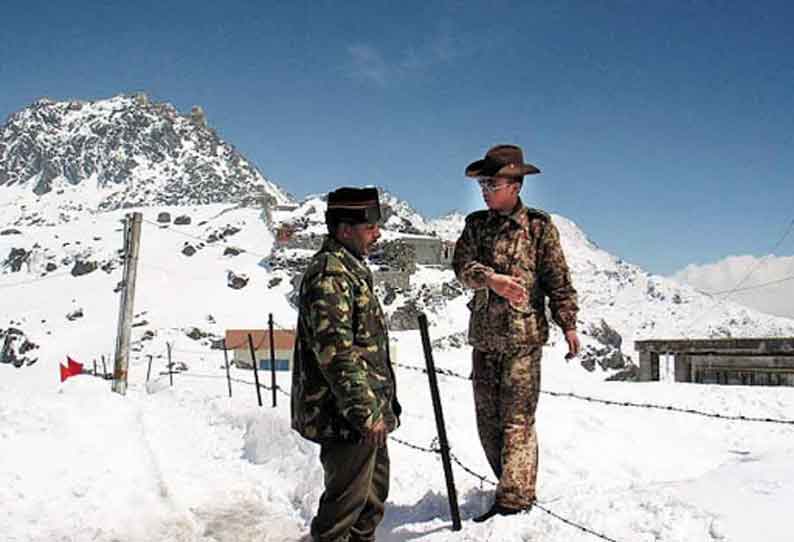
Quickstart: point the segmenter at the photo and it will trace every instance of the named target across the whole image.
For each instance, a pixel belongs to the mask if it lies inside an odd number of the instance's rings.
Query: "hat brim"
[[[493,162],[486,159],[480,159],[468,165],[465,171],[465,175],[469,177],[492,177],[496,176],[513,177],[520,177],[540,173],[540,169],[531,164],[511,164],[500,167],[494,167]]]

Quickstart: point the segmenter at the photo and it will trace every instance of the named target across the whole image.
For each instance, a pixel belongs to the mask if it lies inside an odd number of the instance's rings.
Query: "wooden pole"
[[[103,354],[101,357],[103,369],[103,378],[107,379],[108,377],[107,369],[106,366],[105,357]]]
[[[146,382],[149,382],[153,356],[152,355],[148,355],[149,359],[147,371]]]
[[[447,488],[450,510],[453,523],[452,531],[457,531],[462,529],[456,491],[451,464],[451,459],[436,376],[435,368],[429,336],[427,318],[423,312],[418,317],[427,370],[436,422],[443,465]]]
[[[223,341],[223,346],[225,362],[227,380],[228,384],[229,397],[232,398],[232,389],[230,376],[230,372],[228,356],[227,347],[225,339]]]
[[[272,312],[269,315],[269,329],[270,351],[270,360],[272,395],[272,406],[274,409],[277,405],[277,396],[276,377],[275,360],[274,337],[274,325]]]
[[[126,216],[125,235],[125,257],[124,274],[117,335],[116,348],[114,359],[114,377],[112,387],[113,391],[122,394],[126,394],[129,362],[129,347],[134,304],[135,287],[137,275],[137,265],[140,247],[140,238],[142,219],[142,213],[138,212]]]
[[[172,346],[170,342],[167,342],[167,348],[168,366],[170,386],[173,387],[173,375],[172,352]]]
[[[257,391],[258,405],[262,408],[262,401],[261,392],[258,374],[258,363],[256,358],[252,335],[249,332],[248,336],[250,352],[254,373],[256,390]]]

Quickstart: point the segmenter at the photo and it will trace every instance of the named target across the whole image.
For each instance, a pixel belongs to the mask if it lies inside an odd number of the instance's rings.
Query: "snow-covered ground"
[[[233,397],[229,399],[221,352],[199,353],[186,337],[174,347],[191,369],[178,375],[170,388],[162,360],[155,360],[150,385],[145,384],[145,354],[132,362],[127,396],[111,393],[109,382],[85,374],[58,384],[56,367],[65,352],[57,345],[42,346],[42,361],[23,369],[0,365],[0,499],[6,512],[0,516],[0,531],[6,541],[293,541],[306,532],[323,487],[317,448],[290,431],[288,398],[279,393],[277,408],[270,407],[270,393],[264,394],[264,407],[258,407],[254,386],[233,382]],[[794,498],[794,429],[789,425],[733,422],[645,409],[615,407],[543,395],[537,412],[541,449],[539,498],[544,508],[619,541],[791,541],[787,513]],[[391,442],[392,486],[386,516],[378,535],[383,542],[414,540],[584,541],[597,539],[537,510],[525,516],[501,518],[477,526],[469,520],[488,506],[492,489],[456,467],[455,473],[464,531],[452,533],[440,457]],[[611,399],[669,404],[713,412],[794,419],[794,398],[790,389],[644,383],[605,383],[562,359],[562,350],[546,349],[544,360],[544,389],[575,392]],[[493,479],[477,440],[469,382],[442,375],[439,379],[452,452],[472,470]],[[404,413],[396,438],[428,448],[436,433],[425,375],[399,367],[397,371]],[[418,332],[395,333],[402,364],[421,365],[422,354]],[[435,352],[437,366],[464,373],[469,369],[466,350]],[[254,381],[249,371],[233,370],[233,379]],[[278,383],[288,390],[289,374],[281,373]]]
[[[69,272],[76,260],[118,261],[123,211],[75,214],[56,226],[19,227],[19,233],[0,235],[0,257],[19,247],[32,253],[19,271],[0,273],[0,324],[19,329],[40,348],[25,353],[38,362],[20,367],[0,363],[0,539],[11,542],[295,541],[306,533],[323,487],[317,447],[290,431],[288,397],[278,394],[278,408],[257,405],[254,386],[233,382],[233,398],[228,398],[222,352],[209,349],[209,340],[188,339],[186,332],[194,326],[220,337],[226,328],[263,327],[272,312],[279,327],[291,327],[297,314],[289,304],[291,270],[268,265],[274,237],[260,210],[220,205],[145,209],[136,299],[129,389],[125,397],[111,392],[110,381],[85,375],[58,382],[58,366],[68,354],[92,369],[92,360],[112,356],[118,313],[119,265],[73,278]],[[618,541],[791,541],[787,512],[794,501],[793,425],[728,421],[665,411],[611,406],[543,394],[537,413],[541,449],[539,499],[550,511]],[[729,304],[709,308],[709,300],[690,289],[648,274],[596,249],[572,223],[556,216],[583,301],[583,325],[606,318],[628,341],[646,335],[672,333],[680,323],[702,316],[702,330],[733,325],[737,334],[792,329],[790,320],[772,318]],[[440,457],[391,442],[391,493],[379,541],[589,541],[598,539],[541,511],[475,525],[470,519],[490,505],[493,488],[457,467],[455,473],[463,521],[463,532],[452,533]],[[625,401],[656,403],[719,413],[794,420],[794,390],[789,388],[737,387],[662,383],[604,382],[605,371],[586,372],[578,362],[565,363],[560,340],[545,351],[543,389]],[[452,452],[470,469],[493,480],[478,441],[469,381],[439,375]],[[436,433],[425,374],[398,366],[399,391],[405,410],[396,438],[429,448]],[[457,296],[430,314],[432,339],[461,334],[467,319],[466,296]],[[422,366],[423,358],[418,331],[392,333],[399,364]],[[468,375],[468,348],[436,350],[437,366]],[[423,267],[412,278],[412,288],[435,287],[452,279],[451,271]],[[164,374],[166,342],[173,343],[174,361],[188,366],[171,387]],[[161,211],[192,217],[190,225],[157,224]],[[227,286],[229,272],[249,278],[247,287],[235,291]],[[251,372],[233,370],[235,380],[254,381]],[[145,384],[149,355],[153,357],[152,382]],[[191,257],[181,253],[187,242],[197,250]],[[281,373],[279,384],[288,390],[289,374]],[[400,292],[391,307],[400,305],[406,295]],[[228,248],[245,249],[238,256],[226,253]],[[285,211],[275,221],[295,218]],[[83,317],[65,318],[79,308]]]

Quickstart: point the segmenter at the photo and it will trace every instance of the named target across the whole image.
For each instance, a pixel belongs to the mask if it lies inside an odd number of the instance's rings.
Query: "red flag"
[[[77,362],[68,356],[67,357],[67,366],[62,365],[64,364],[59,364],[60,368],[60,374],[61,382],[65,381],[69,377],[81,374],[83,370],[83,364]]]
[[[68,369],[71,376],[81,374],[83,370],[83,364],[77,362],[68,356],[67,357]]]

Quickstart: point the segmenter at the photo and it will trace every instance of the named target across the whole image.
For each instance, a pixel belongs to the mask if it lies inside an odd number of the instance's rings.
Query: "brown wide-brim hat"
[[[497,145],[488,150],[484,158],[471,163],[467,167],[464,174],[469,177],[492,177],[496,176],[513,177],[521,177],[528,175],[540,173],[540,171],[535,165],[524,163],[522,150],[517,145]]]

